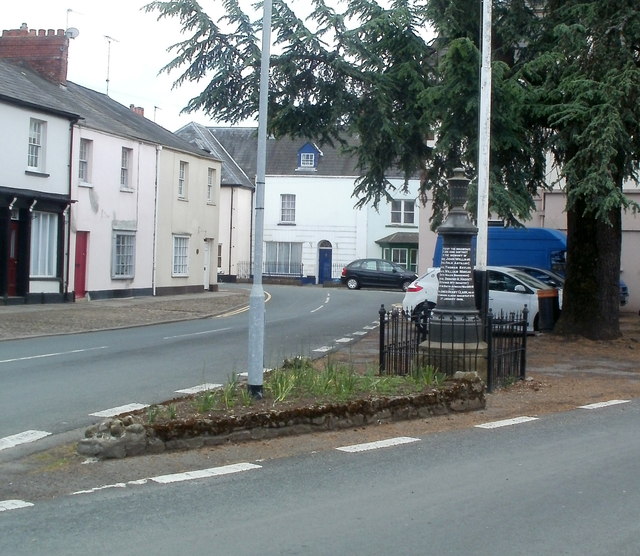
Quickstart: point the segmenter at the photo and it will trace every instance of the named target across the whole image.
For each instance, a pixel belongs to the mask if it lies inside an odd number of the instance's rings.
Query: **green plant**
[[[437,386],[443,383],[446,377],[446,375],[437,371],[433,366],[425,366],[418,368],[411,373],[411,377],[417,386],[421,387],[428,386]]]
[[[274,399],[274,404],[285,401],[289,397],[295,386],[295,376],[294,374],[282,369],[273,371],[266,385],[268,389],[271,393]]]
[[[194,400],[194,406],[196,410],[200,413],[204,413],[211,410],[215,406],[216,400],[216,393],[213,391],[205,391],[196,396]]]
[[[238,383],[237,378],[235,374],[230,376],[229,380],[222,389],[221,393],[222,403],[226,408],[230,408],[234,406],[236,400],[238,388]]]
[[[169,419],[174,420],[172,419],[176,419],[177,415],[177,408],[176,404],[173,403],[166,406],[166,411]]]
[[[157,405],[153,404],[154,405],[150,405],[147,409],[147,419],[149,423],[154,423],[159,415],[160,409]]]

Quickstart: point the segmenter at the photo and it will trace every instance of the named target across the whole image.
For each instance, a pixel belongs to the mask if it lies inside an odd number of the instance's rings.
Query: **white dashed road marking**
[[[334,340],[338,343],[347,343],[353,341],[353,338],[344,337],[336,340]]]
[[[34,504],[20,500],[0,500],[0,512],[18,509],[32,507]]]
[[[367,451],[400,445],[410,443],[417,442],[421,439],[409,437],[397,437],[395,438],[367,443],[359,444],[335,448],[338,450],[353,453]]]
[[[14,447],[18,445],[35,441],[50,435],[51,433],[43,431],[33,430],[29,430],[8,437],[0,438],[0,451],[5,449]]]
[[[163,337],[163,340],[166,340],[180,338],[192,337],[210,334],[229,330],[232,328],[222,328],[220,329],[210,330],[178,335]]]
[[[204,479],[252,470],[261,468],[263,466],[249,463],[238,463],[219,467],[158,476],[145,479],[130,481],[126,483],[118,483],[96,487],[91,489],[73,492],[71,495],[89,494],[112,488],[125,488],[128,486],[143,485],[147,484],[151,481],[161,484],[167,484],[181,482],[198,479]]]
[[[176,390],[177,393],[192,394],[222,388],[223,384],[211,383],[206,383],[189,388],[178,390]]]
[[[312,350],[315,352],[326,352],[331,350],[333,348],[330,346],[323,346],[319,348]]]
[[[586,409],[596,409],[609,406],[627,403],[631,400],[611,400],[609,401],[594,403],[582,406],[579,406],[579,408]]]
[[[90,416],[101,417],[111,417],[125,413],[142,409],[149,407],[148,404],[133,403],[121,406],[89,414]]]
[[[100,347],[81,349],[74,350],[63,352],[56,352],[38,355],[21,357],[15,358],[10,359],[0,360],[0,363],[7,363],[19,361],[25,361],[58,356],[65,355],[81,353],[97,350],[105,349],[109,346],[100,346]]]
[[[478,428],[491,429],[514,425],[536,420],[539,418],[523,416],[510,419],[486,423],[474,426]]]
[[[181,473],[153,477],[148,480],[163,484],[178,482],[224,475],[262,468],[258,465],[249,463],[239,463],[220,467],[192,471]]]

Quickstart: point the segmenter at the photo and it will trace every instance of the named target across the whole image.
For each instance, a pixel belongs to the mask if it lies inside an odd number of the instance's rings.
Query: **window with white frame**
[[[392,261],[403,266],[409,270],[415,272],[417,271],[418,263],[418,250],[413,248],[383,248],[383,259]]]
[[[415,200],[391,200],[391,223],[396,224],[414,224],[415,220]]]
[[[121,153],[121,166],[120,183],[121,189],[131,189],[131,173],[132,149],[123,147]]]
[[[208,168],[207,179],[207,202],[211,204],[214,200],[214,189],[216,178],[216,170],[212,168]]]
[[[58,214],[46,212],[42,212],[34,211],[32,215],[31,228],[30,263],[30,276],[41,278],[53,278],[57,276],[58,221]]]
[[[45,154],[46,128],[46,122],[32,118],[30,121],[29,135],[28,152],[28,160],[27,165],[29,170],[40,172],[44,172]]]
[[[286,242],[265,242],[265,274],[291,275],[302,276],[302,243]]]
[[[295,214],[296,196],[292,194],[281,194],[281,223],[295,223]]]
[[[184,161],[180,161],[179,165],[178,180],[178,198],[182,199],[186,199],[187,195],[188,177],[188,163]]]
[[[301,152],[300,155],[300,164],[301,168],[315,168],[315,153],[309,152]]]
[[[81,139],[79,149],[78,176],[81,183],[90,183],[91,179],[90,173],[91,169],[92,141],[87,139]]]
[[[131,231],[114,231],[112,242],[112,278],[117,279],[130,279],[134,277],[135,265],[135,232]]]
[[[184,235],[173,235],[173,251],[172,274],[174,276],[188,276],[189,268],[189,237]]]

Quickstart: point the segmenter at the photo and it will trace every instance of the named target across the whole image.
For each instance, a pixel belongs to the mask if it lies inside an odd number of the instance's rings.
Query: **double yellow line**
[[[214,318],[223,318],[233,316],[245,312],[249,310],[249,305],[246,305],[239,308],[215,316]],[[265,292],[265,303],[269,302],[272,296],[269,292]]]

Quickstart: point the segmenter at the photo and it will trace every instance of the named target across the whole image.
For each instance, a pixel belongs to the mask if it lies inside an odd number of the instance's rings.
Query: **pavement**
[[[220,286],[219,291],[171,296],[150,296],[91,301],[83,299],[71,303],[4,305],[0,306],[0,341],[60,334],[65,334],[139,326],[206,318],[226,313],[247,310],[251,285]]]

